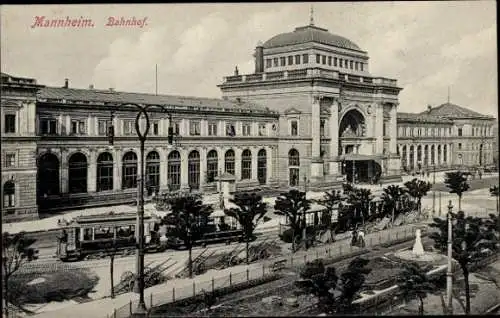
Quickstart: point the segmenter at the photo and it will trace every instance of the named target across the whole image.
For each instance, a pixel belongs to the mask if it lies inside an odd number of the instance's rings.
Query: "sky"
[[[158,65],[158,94],[165,94],[221,98],[221,93],[217,85],[238,66],[241,74],[254,73],[253,52],[258,41],[264,42],[277,34],[292,31],[297,27],[309,24],[310,7],[313,3],[315,25],[351,40],[369,54],[370,73],[375,76],[395,78],[401,88],[399,112],[423,112],[428,105],[437,106],[447,101],[449,88],[451,102],[485,114],[498,116],[496,8],[496,1],[437,1],[427,2],[236,3],[109,5],[18,5],[1,6],[1,71],[16,76],[36,78],[38,83],[49,86],[62,86],[67,77],[72,88],[88,88],[91,84],[98,89],[113,88],[120,91],[155,93],[155,65]],[[33,27],[37,16],[49,19],[68,17],[92,19],[95,27],[53,28]],[[118,20],[122,17],[146,22],[141,26],[107,26],[110,17]]]

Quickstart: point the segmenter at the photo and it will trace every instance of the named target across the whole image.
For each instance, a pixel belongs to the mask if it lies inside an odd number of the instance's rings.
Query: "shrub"
[[[281,234],[279,236],[282,241],[286,243],[292,243],[293,231],[292,229],[287,229]],[[312,226],[308,226],[306,229],[306,235],[309,236],[314,234],[315,232],[315,228]],[[301,237],[302,235],[302,231],[298,232],[300,233],[295,233],[295,237]]]

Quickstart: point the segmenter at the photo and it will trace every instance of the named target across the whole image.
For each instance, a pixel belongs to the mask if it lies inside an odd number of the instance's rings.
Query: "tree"
[[[339,224],[338,220],[340,216],[340,210],[337,205],[342,201],[341,193],[338,189],[338,191],[333,190],[329,192],[328,191],[324,193],[324,195],[322,199],[317,200],[317,203],[323,206],[327,209],[322,215],[321,219],[321,224],[325,226],[326,228],[331,230],[332,241],[333,239],[333,235]],[[335,209],[338,211],[337,220],[335,229],[332,228],[332,214]]]
[[[407,182],[403,185],[406,187],[406,191],[416,202],[419,215],[420,215],[421,211],[421,200],[429,191],[432,187],[432,185],[430,182],[426,182],[415,178],[410,181]]]
[[[384,200],[385,205],[389,207],[391,211],[391,224],[393,227],[395,219],[399,211],[398,208],[401,208],[400,203],[402,197],[405,193],[405,189],[402,188],[397,185],[389,185],[389,186],[383,189],[382,199]]]
[[[203,204],[200,194],[193,194],[177,197],[172,197],[167,199],[168,204],[172,212],[164,218],[164,223],[174,225],[173,235],[183,241],[189,252],[188,266],[189,272],[189,277],[192,278],[193,271],[192,252],[192,248],[195,241],[202,238],[208,222],[208,218],[213,211],[211,206]]]
[[[24,231],[16,234],[10,234],[4,231],[2,239],[2,269],[3,293],[4,305],[3,303],[5,317],[9,317],[9,311],[8,307],[9,303],[9,280],[13,274],[19,270],[26,263],[36,259],[35,250],[30,247],[34,242],[35,240],[26,237]]]
[[[498,216],[498,222],[500,222],[500,214],[499,203],[500,197],[499,186],[495,185],[496,186],[491,186],[489,190],[491,195],[492,196],[496,197],[496,208]],[[500,227],[500,223],[498,223],[499,228]]]
[[[486,250],[495,250],[495,242],[491,238],[490,233],[486,228],[486,223],[481,218],[475,217],[465,217],[464,211],[459,211],[457,214],[451,213],[452,218],[456,221],[452,228],[452,235],[453,239],[452,248],[452,256],[458,263],[463,273],[466,299],[466,314],[470,314],[470,296],[469,273],[469,265],[485,256]],[[434,222],[429,225],[439,231],[433,231],[429,236],[434,242],[434,247],[444,253],[447,253],[448,229],[447,221],[439,218],[434,218]]]
[[[292,251],[295,251],[295,238],[302,228],[303,226],[305,229],[305,219],[302,218],[310,208],[311,201],[306,198],[306,193],[293,189],[291,190],[280,194],[280,196],[276,199],[274,207],[275,211],[275,214],[280,215],[286,216],[293,233],[292,246]]]
[[[311,262],[307,262],[305,266],[300,273],[300,280],[295,281],[295,286],[299,288],[299,293],[312,294],[317,297],[318,301],[317,304],[321,311],[330,314],[334,312],[335,308],[334,306],[335,302],[335,290],[337,286],[338,278],[335,267],[325,267],[321,259],[317,259]]]
[[[444,182],[450,190],[449,192],[457,194],[459,207],[458,208],[461,212],[461,201],[463,193],[467,191],[470,187],[467,181],[467,177],[468,173],[463,172],[459,171],[455,171],[451,172],[447,172]]]
[[[419,298],[419,315],[424,315],[424,305],[423,301],[427,296],[428,294],[433,293],[437,289],[431,278],[427,274],[433,267],[429,265],[424,267],[419,266],[417,262],[409,262],[404,264],[403,270],[397,278],[396,282],[399,288],[398,291],[399,296],[406,300],[408,302],[415,298]]]
[[[359,293],[366,280],[366,276],[371,272],[371,269],[366,267],[370,260],[358,257],[351,261],[346,270],[341,274],[339,283],[340,287],[341,293],[339,301],[338,310],[342,313],[353,313],[355,308],[352,304],[356,297]]]
[[[244,193],[242,194],[236,194],[233,199],[228,200],[232,203],[237,206],[233,208],[225,209],[224,210],[225,215],[235,218],[243,229],[246,246],[246,263],[249,264],[249,242],[253,237],[253,233],[259,220],[263,218],[267,211],[267,204],[262,201],[262,196],[254,193],[250,194]]]

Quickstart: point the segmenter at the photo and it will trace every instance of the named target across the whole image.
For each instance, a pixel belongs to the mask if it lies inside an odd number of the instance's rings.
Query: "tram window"
[[[132,235],[133,235],[133,231],[131,231],[130,226],[121,226],[116,228],[117,232],[117,237],[120,238],[126,238]]]
[[[92,240],[92,228],[85,228],[84,230],[84,234],[83,239],[86,240]]]
[[[105,239],[112,238],[114,237],[113,230],[112,228],[108,227],[103,227],[101,228],[96,228],[95,231],[94,235],[94,239]]]

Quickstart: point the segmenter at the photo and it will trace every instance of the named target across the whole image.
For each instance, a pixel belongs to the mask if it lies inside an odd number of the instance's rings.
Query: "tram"
[[[103,215],[99,215],[81,216],[77,217],[69,224],[61,226],[61,233],[58,239],[56,255],[61,261],[77,260],[81,260],[91,256],[105,256],[112,253],[120,253],[127,250],[133,250],[136,246],[136,239],[135,235],[136,225],[136,213],[116,213],[111,213]],[[144,225],[145,249],[150,252],[161,251],[165,249],[166,245],[161,242],[158,235],[159,223],[156,219],[150,216],[144,216]]]

